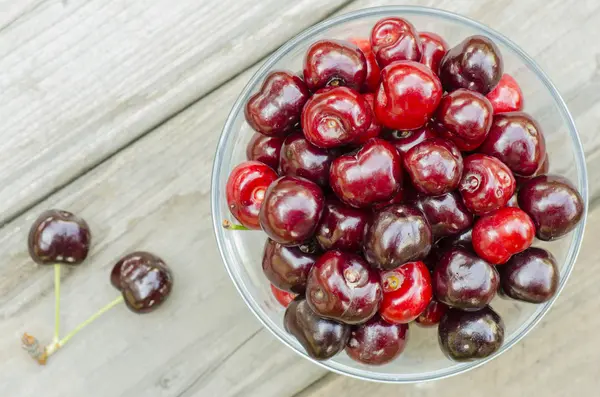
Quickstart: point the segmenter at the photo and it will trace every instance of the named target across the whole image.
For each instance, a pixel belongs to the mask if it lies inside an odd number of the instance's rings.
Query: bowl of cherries
[[[573,120],[555,87],[532,59],[504,36],[468,18],[435,9],[401,6],[366,9],[327,20],[298,35],[275,52],[256,73],[237,99],[226,123],[216,152],[212,183],[213,225],[223,260],[238,291],[259,320],[286,345],[313,362],[335,372],[369,380],[400,383],[431,380],[454,375],[481,365],[511,348],[542,319],[566,283],[582,242],[587,206],[587,178],[582,148]]]

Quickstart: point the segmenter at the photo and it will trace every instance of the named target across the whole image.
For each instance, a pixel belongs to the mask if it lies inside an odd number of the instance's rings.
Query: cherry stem
[[[58,343],[60,336],[59,337],[60,327],[60,284],[61,280],[60,276],[61,264],[54,264],[54,279],[55,301],[55,315],[54,334],[53,343]]]
[[[238,224],[233,224],[229,221],[228,220],[224,220],[222,224],[222,225],[225,229],[232,230],[250,230],[250,229],[242,225]]]

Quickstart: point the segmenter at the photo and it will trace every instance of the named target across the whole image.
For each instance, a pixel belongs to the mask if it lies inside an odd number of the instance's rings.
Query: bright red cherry
[[[279,289],[286,291],[293,292],[297,294],[305,292],[308,275],[310,270],[317,259],[317,255],[303,252],[299,247],[286,247],[268,238],[263,249],[262,267],[264,273],[271,283]]]
[[[439,135],[452,141],[456,144],[461,151],[473,151],[483,143],[490,129],[493,119],[493,110],[489,101],[482,94],[464,89],[459,89],[443,97],[435,114],[436,121],[435,125],[436,131]]]
[[[350,41],[358,46],[363,53],[365,57],[367,70],[367,75],[364,83],[361,90],[362,92],[366,92],[375,93],[379,85],[380,79],[380,68],[377,62],[375,55],[372,50],[371,44],[369,39],[365,38],[355,38],[350,40]]]
[[[298,245],[310,239],[315,232],[323,210],[325,199],[322,191],[315,183],[304,178],[285,176],[273,182],[264,195],[264,200],[260,210],[259,218],[261,227],[270,238],[283,245]]]
[[[347,87],[335,87],[321,90],[314,94],[307,103],[302,113],[302,126],[306,139],[315,146],[323,148],[330,148],[359,142],[361,138],[366,134],[372,123],[373,113],[367,100],[357,92]]]
[[[402,176],[401,159],[395,147],[391,143],[374,137],[355,153],[343,155],[334,160],[330,169],[330,180],[331,188],[340,199],[347,204],[356,207],[365,207],[377,202],[388,200],[393,197],[402,185]]]
[[[276,71],[268,75],[258,92],[250,98],[245,107],[245,114],[248,124],[257,131],[265,135],[280,135],[292,130],[292,129],[300,120],[302,110],[306,102],[309,98],[310,94],[303,80],[289,72],[281,71]]]
[[[512,112],[495,115],[489,132],[484,142],[479,148],[479,152],[496,157],[509,167],[515,175],[526,176],[533,176],[540,168],[546,157],[545,141],[540,125],[529,115],[522,112]]]
[[[431,301],[433,292],[429,270],[423,262],[409,262],[393,270],[381,273],[381,278],[383,290],[383,299],[381,303],[379,311],[383,319],[388,322],[396,324],[401,323],[408,323],[416,319],[427,307]]]
[[[423,327],[431,327],[437,325],[441,320],[444,315],[448,309],[446,305],[438,301],[434,297],[432,299],[427,307],[424,312],[422,312],[416,320],[415,320],[417,324]]]
[[[370,215],[367,211],[347,206],[336,200],[329,199],[326,205],[318,227],[316,233],[316,239],[323,250],[330,250],[334,249],[351,252],[355,252],[361,249],[365,230],[370,219]]]
[[[503,74],[499,82],[493,90],[486,95],[492,105],[495,114],[508,112],[519,111],[523,110],[523,95],[520,87],[514,78],[508,74]]]
[[[270,288],[271,288],[272,293],[276,300],[285,308],[287,308],[297,295],[293,293],[281,290],[277,288],[271,284]]]
[[[422,44],[422,55],[420,61],[423,64],[429,67],[437,75],[441,61],[448,49],[448,45],[442,37],[432,32],[419,32],[420,39]]]
[[[280,151],[284,141],[283,137],[275,136],[267,136],[259,133],[255,133],[248,144],[246,151],[247,160],[262,162],[277,171],[279,165]]]
[[[493,211],[506,205],[515,191],[516,187],[516,182],[509,168],[497,158],[477,153],[469,156],[464,159],[464,166],[463,175],[459,186],[459,190],[465,204],[469,210],[475,214],[484,214]]]
[[[363,135],[359,137],[357,143],[362,144],[366,143],[369,139],[378,137],[382,130],[382,126],[377,119],[373,116],[371,124],[367,131]],[[368,94],[364,94],[364,98],[369,104],[374,116],[375,95],[371,93],[366,93]]]
[[[308,50],[304,59],[304,79],[309,89],[313,92],[328,86],[346,86],[358,91],[363,85],[367,76],[367,66],[365,56],[358,46],[352,43],[338,40],[321,40],[312,44]]]
[[[427,67],[419,63],[410,61],[401,61],[390,64],[382,70],[382,82],[377,93],[375,105],[375,114],[378,120],[385,126],[392,129],[405,130],[416,129],[425,125],[434,113],[442,98],[443,90],[438,77]]]
[[[532,243],[535,236],[535,227],[533,222],[529,216],[519,208],[510,207],[506,207],[498,210],[477,220],[473,229],[472,236],[473,248],[480,257],[492,264],[502,264],[507,262],[511,256],[527,249]]]
[[[383,68],[396,61],[418,61],[421,59],[422,49],[421,41],[418,32],[412,24],[403,18],[392,17],[383,19],[377,22],[373,28],[371,34],[371,44],[379,66]]]
[[[349,357],[358,362],[369,365],[382,365],[390,362],[397,358],[404,350],[407,343],[409,324],[391,324],[385,321],[378,315],[376,315],[364,324],[359,325],[352,328],[351,334],[345,350]]]
[[[456,189],[460,181],[463,170],[463,161],[462,156],[458,148],[450,141],[439,138],[434,138],[418,144],[408,151],[403,158],[404,166],[416,190],[424,194],[433,196],[442,195]]]
[[[256,161],[247,161],[241,163],[233,169],[227,181],[226,188],[226,197],[229,209],[234,217],[243,225],[248,228],[255,229],[260,229],[259,216],[259,212],[267,189],[271,183],[277,179],[277,174],[274,170],[263,163]]]
[[[303,177],[312,181],[323,187],[327,186],[329,182],[329,173],[331,163],[335,157],[334,154],[324,149],[319,148],[313,145],[305,139],[301,132],[291,134],[286,138],[281,150],[279,165],[279,172],[281,175],[298,176]]]
[[[437,135],[429,125],[413,130],[387,130],[382,135],[383,138],[391,142],[395,146],[399,153],[403,156],[413,147],[426,140],[438,137]]]

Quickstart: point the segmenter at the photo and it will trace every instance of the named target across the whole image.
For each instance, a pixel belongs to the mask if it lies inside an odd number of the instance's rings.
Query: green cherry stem
[[[223,228],[230,230],[245,230],[243,231],[250,230],[250,229],[240,224],[233,224],[229,221],[228,220],[224,220],[222,224]]]
[[[59,337],[60,331],[60,284],[61,280],[60,276],[61,264],[54,264],[54,279],[55,301],[55,315],[54,334],[53,343],[58,343],[60,336]]]

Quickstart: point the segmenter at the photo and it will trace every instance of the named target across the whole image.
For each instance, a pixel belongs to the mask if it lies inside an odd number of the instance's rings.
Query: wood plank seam
[[[8,21],[4,25],[0,27],[0,34],[1,34],[6,30],[8,29],[26,15],[34,11],[43,5],[46,1],[47,0],[40,0],[39,2],[35,3],[17,15],[12,19]]]

